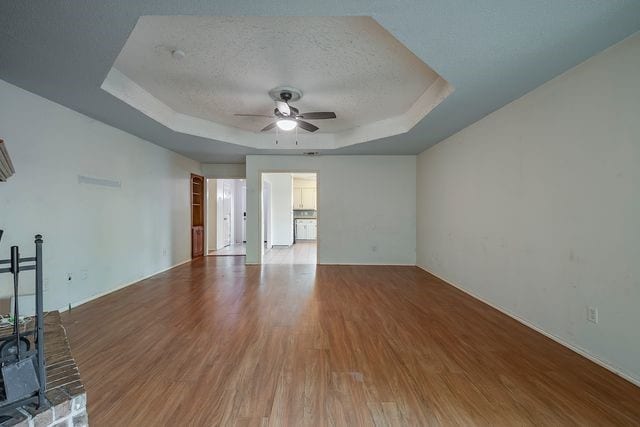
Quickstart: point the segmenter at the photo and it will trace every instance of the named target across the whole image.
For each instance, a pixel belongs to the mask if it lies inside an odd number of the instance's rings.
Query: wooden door
[[[202,176],[191,174],[191,230],[192,258],[200,257],[204,255],[204,239],[205,197],[205,180]]]

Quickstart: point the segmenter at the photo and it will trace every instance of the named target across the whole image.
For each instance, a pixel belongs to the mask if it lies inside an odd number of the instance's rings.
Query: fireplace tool
[[[10,258],[6,259],[0,259],[0,274],[10,273],[13,277],[13,294],[14,303],[12,333],[0,335],[0,415],[14,408],[34,403],[38,409],[48,407],[49,403],[45,397],[46,379],[44,353],[44,335],[42,248],[43,241],[41,235],[35,235],[36,253],[34,257],[20,257],[19,246],[12,246]],[[21,272],[35,270],[35,302],[36,312],[34,329],[21,331],[19,305],[19,276]],[[3,230],[0,230],[0,243],[2,238]],[[32,350],[32,342],[36,344]]]

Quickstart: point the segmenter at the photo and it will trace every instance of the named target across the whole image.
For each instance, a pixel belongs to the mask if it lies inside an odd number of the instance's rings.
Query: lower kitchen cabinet
[[[317,236],[317,220],[313,219],[299,219],[295,221],[296,227],[296,240],[316,240]]]

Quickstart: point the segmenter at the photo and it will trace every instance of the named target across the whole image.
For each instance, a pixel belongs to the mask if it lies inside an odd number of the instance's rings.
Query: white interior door
[[[229,246],[232,241],[232,197],[233,189],[232,182],[226,179],[223,184],[223,222],[222,226],[223,232],[224,246]]]
[[[241,197],[242,215],[242,219],[241,238],[241,242],[246,242],[246,182],[245,180],[241,180]]]

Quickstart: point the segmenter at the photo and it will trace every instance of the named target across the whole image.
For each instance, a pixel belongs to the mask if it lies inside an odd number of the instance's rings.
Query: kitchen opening
[[[207,254],[213,256],[246,256],[246,181],[242,179],[208,179],[207,184],[207,208],[206,212],[207,222]]]
[[[317,173],[262,173],[262,225],[263,235],[262,264],[317,264],[318,215],[317,190]]]

